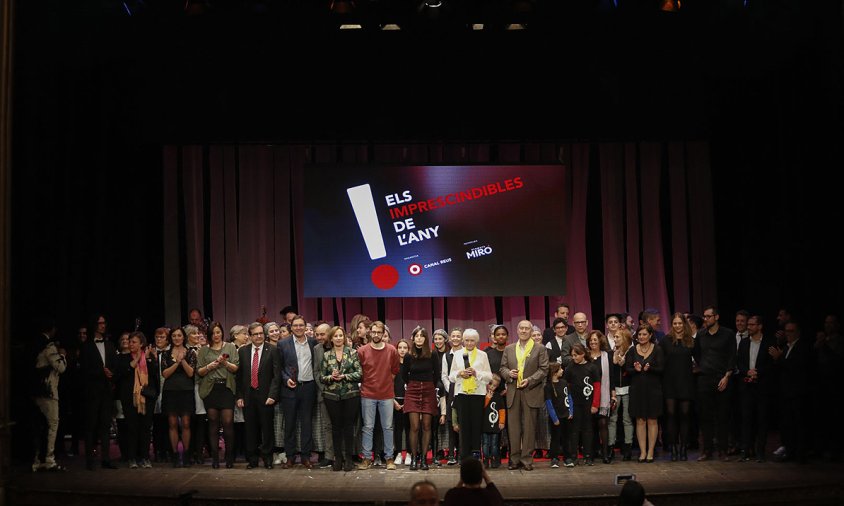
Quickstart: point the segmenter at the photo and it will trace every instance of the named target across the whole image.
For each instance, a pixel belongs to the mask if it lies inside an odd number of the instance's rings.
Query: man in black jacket
[[[88,334],[93,337],[88,339],[83,345],[80,356],[81,368],[85,383],[86,407],[86,433],[85,442],[87,470],[94,470],[94,449],[97,439],[101,445],[101,466],[106,469],[118,469],[110,460],[110,446],[109,431],[112,421],[114,401],[113,394],[114,387],[113,376],[116,369],[117,353],[116,348],[106,334],[107,322],[105,316],[99,315],[95,320]]]
[[[738,347],[736,363],[738,374],[735,382],[740,400],[742,426],[741,431],[741,461],[748,461],[754,456],[759,463],[766,460],[765,451],[767,435],[769,404],[776,389],[773,372],[774,360],[767,351],[776,344],[773,336],[764,336],[762,316],[754,315],[747,319],[747,326],[749,337],[741,340]]]
[[[780,369],[781,431],[781,436],[786,452],[781,461],[797,460],[800,464],[806,462],[808,449],[807,418],[811,412],[810,405],[812,398],[810,388],[810,376],[812,372],[812,360],[811,345],[808,340],[801,339],[801,330],[798,323],[793,320],[785,324],[784,330],[786,345],[783,349],[772,347],[768,350]]]

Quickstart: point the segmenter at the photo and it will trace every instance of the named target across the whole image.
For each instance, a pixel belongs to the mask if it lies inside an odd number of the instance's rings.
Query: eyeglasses
[[[712,314],[704,314],[701,316],[705,319],[713,318],[716,315]]]
[[[564,330],[567,328],[564,326],[558,326],[554,327],[554,330]]]
[[[372,330],[371,329],[370,334],[375,335],[382,335],[385,333],[382,331],[378,331]]]
[[[574,325],[585,325],[589,322],[587,321],[573,321]]]
[[[262,332],[259,332],[251,333],[250,336],[257,336],[264,335],[264,332],[260,331]]]

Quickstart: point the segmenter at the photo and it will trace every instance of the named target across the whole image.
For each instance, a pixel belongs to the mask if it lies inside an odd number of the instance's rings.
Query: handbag
[[[158,395],[157,389],[152,386],[153,385],[148,384],[144,386],[143,386],[141,390],[141,393],[144,397],[149,398],[156,398]]]

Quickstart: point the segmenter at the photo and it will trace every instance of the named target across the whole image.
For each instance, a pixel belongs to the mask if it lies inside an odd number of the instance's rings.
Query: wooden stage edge
[[[95,505],[124,506],[176,505],[181,506],[264,506],[271,504],[307,505],[321,504],[388,505],[406,504],[412,483],[425,479],[434,482],[442,495],[458,481],[459,468],[445,466],[427,471],[410,471],[404,466],[389,472],[383,468],[345,473],[316,468],[309,471],[302,467],[286,470],[246,469],[243,462],[236,463],[235,468],[214,470],[208,465],[177,469],[162,465],[151,469],[85,470],[80,458],[65,460],[69,471],[63,473],[31,472],[25,467],[16,467],[7,488],[9,504],[20,506],[86,506]],[[694,506],[769,504],[844,505],[844,464],[819,462],[802,465],[789,463],[687,462],[658,461],[652,464],[617,461],[610,465],[581,466],[571,469],[550,469],[548,460],[540,460],[535,471],[490,470],[490,475],[510,505],[550,504],[603,505],[616,504],[620,487],[614,484],[616,474],[633,474],[645,486],[649,499],[657,506],[675,505]]]

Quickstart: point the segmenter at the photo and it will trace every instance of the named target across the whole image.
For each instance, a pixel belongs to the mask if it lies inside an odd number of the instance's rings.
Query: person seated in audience
[[[619,498],[618,506],[654,506],[651,502],[647,500],[644,488],[637,480],[629,480],[623,485]]]
[[[462,461],[460,469],[460,478],[456,486],[446,493],[444,500],[445,506],[471,506],[475,505],[494,506],[504,504],[503,496],[492,481],[486,470],[478,459],[468,458]]]
[[[432,506],[440,504],[437,487],[432,482],[426,480],[417,482],[411,487],[410,494],[409,506]]]

